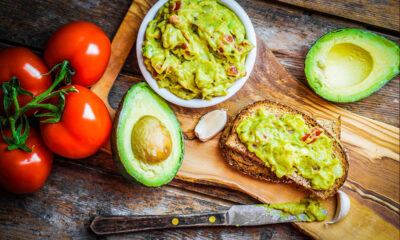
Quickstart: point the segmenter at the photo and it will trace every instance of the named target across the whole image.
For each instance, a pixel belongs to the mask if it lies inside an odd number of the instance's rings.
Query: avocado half
[[[137,182],[149,187],[157,187],[166,184],[172,180],[181,166],[184,153],[184,141],[182,131],[179,123],[174,113],[167,103],[150,88],[147,83],[138,83],[131,88],[125,95],[114,120],[114,124],[111,139],[113,158],[117,165],[123,176],[132,181]]]
[[[354,102],[362,99],[372,94],[378,90],[399,73],[399,45],[383,37],[361,29],[348,28],[330,32],[319,39],[312,47],[306,56],[305,67],[305,74],[310,87],[320,96],[330,101],[337,102]]]

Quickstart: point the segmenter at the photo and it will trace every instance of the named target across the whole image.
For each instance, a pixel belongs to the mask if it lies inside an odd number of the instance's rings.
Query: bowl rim
[[[216,0],[220,3],[232,10],[239,18],[242,22],[246,30],[247,40],[253,43],[254,47],[247,57],[245,65],[247,75],[235,81],[228,89],[227,95],[219,97],[213,97],[212,100],[194,99],[187,100],[180,98],[165,88],[160,88],[156,80],[152,76],[145,66],[142,53],[142,46],[145,39],[145,32],[150,21],[154,19],[159,10],[168,0],[160,0],[152,7],[145,16],[142,22],[138,32],[136,44],[136,52],[139,68],[145,80],[156,93],[166,100],[177,105],[190,108],[201,108],[213,106],[222,102],[228,99],[241,89],[249,77],[255,64],[257,49],[257,41],[255,31],[251,21],[244,9],[234,0]]]

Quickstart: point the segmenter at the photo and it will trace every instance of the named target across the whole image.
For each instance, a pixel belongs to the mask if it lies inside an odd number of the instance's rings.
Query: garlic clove
[[[195,134],[200,140],[204,142],[210,139],[216,135],[223,129],[226,124],[227,120],[227,115],[226,111],[222,109],[223,110],[216,110],[209,112],[201,117],[195,128]]]
[[[332,221],[325,223],[325,227],[326,226],[330,224],[333,224],[337,222],[347,215],[350,209],[350,204],[351,206],[350,199],[346,193],[340,190],[337,193],[337,205],[335,215]]]

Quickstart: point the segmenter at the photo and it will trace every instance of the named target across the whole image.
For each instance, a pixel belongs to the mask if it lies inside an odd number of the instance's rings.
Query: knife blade
[[[251,226],[291,222],[306,221],[311,220],[304,214],[294,215],[290,215],[279,210],[270,208],[265,205],[234,205],[229,210],[207,213],[201,213],[174,215],[142,215],[120,216],[96,216],[90,224],[90,229],[97,235],[106,235],[158,229],[190,227],[211,226]],[[326,211],[323,212],[326,216]]]
[[[228,221],[228,225],[239,226],[251,226],[268,224],[279,223],[292,222],[305,221],[310,220],[306,214],[290,215],[279,210],[274,209],[267,207],[263,205],[235,205],[230,208],[227,212]]]

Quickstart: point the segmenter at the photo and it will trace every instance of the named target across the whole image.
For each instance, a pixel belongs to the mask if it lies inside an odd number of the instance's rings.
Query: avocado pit
[[[131,142],[132,150],[135,156],[140,160],[144,162],[151,163],[158,163],[167,159],[171,152],[172,146],[172,139],[170,134],[167,128],[163,124],[160,120],[152,116],[146,115],[139,119],[135,124],[132,130],[131,137]]]

